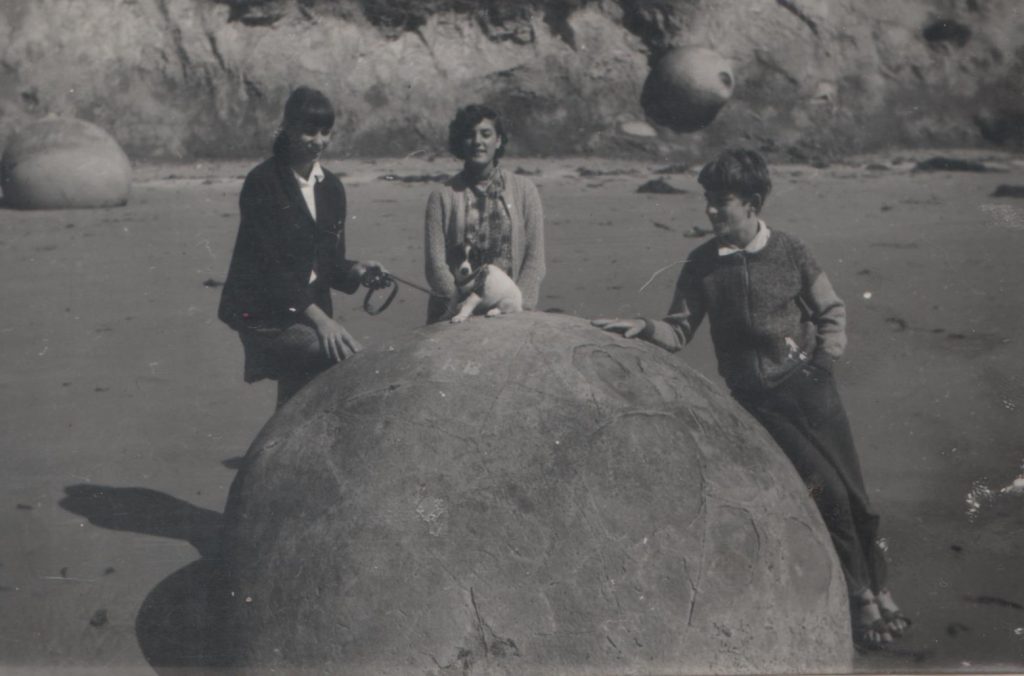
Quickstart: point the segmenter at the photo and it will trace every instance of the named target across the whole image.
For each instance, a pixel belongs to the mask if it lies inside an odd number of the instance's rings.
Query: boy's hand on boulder
[[[633,338],[639,335],[646,327],[646,322],[642,319],[618,319],[598,318],[591,321],[592,325],[608,331],[621,333],[625,338]]]

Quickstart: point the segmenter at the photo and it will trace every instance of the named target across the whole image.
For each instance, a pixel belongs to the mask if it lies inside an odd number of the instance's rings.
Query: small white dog
[[[503,314],[522,312],[522,294],[519,288],[505,272],[495,265],[482,263],[482,253],[477,247],[469,243],[455,245],[450,249],[448,258],[458,291],[450,301],[449,314],[453,323],[461,323],[475,313],[484,313],[487,318]]]

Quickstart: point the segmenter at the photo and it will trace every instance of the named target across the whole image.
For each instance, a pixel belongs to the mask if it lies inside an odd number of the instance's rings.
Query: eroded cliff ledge
[[[0,137],[47,112],[83,117],[109,130],[133,157],[254,156],[266,153],[287,91],[301,82],[325,89],[339,107],[337,153],[371,156],[443,151],[446,125],[456,106],[480,99],[497,106],[508,118],[516,154],[696,155],[728,143],[740,142],[800,159],[893,146],[1021,146],[1024,141],[1024,45],[1024,8],[1015,0],[616,0],[105,0],[7,0],[0,10]],[[620,123],[645,119],[639,96],[652,59],[671,46],[709,46],[734,62],[735,94],[710,127],[688,135],[661,130],[658,138],[639,138],[621,133]]]

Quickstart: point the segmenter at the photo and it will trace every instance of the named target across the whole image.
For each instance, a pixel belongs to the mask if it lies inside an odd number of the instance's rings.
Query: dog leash
[[[371,316],[375,316],[386,310],[398,294],[399,283],[407,285],[415,289],[434,297],[447,299],[447,297],[436,293],[427,288],[399,277],[388,272],[371,275],[368,280],[364,283],[368,288],[363,304],[364,311]],[[391,292],[380,306],[375,308],[370,301],[375,291],[391,287]]]

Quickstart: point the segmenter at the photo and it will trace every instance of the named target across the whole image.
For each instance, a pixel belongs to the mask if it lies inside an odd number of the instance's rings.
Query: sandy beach
[[[237,195],[250,162],[138,165],[130,203],[125,208],[34,212],[0,209],[0,285],[5,289],[0,334],[0,430],[5,466],[0,485],[0,673],[169,673],[204,662],[196,652],[204,578],[195,563],[210,549],[238,462],[274,409],[274,384],[242,382],[242,349],[236,336],[215,317],[238,223]],[[1021,345],[1024,232],[1024,199],[991,196],[999,185],[1024,185],[1024,160],[1014,156],[973,153],[990,171],[913,171],[916,162],[945,152],[908,151],[825,166],[776,165],[763,219],[805,241],[848,306],[849,348],[836,370],[888,549],[892,588],[915,624],[894,651],[857,658],[858,671],[1024,671],[1024,362]],[[503,165],[529,173],[541,191],[546,216],[548,268],[539,306],[581,316],[660,316],[668,307],[680,260],[699,243],[707,224],[695,169],[660,174],[666,163],[567,158],[539,160],[512,156]],[[421,179],[457,171],[451,160],[404,159],[369,161],[328,160],[325,164],[343,175],[349,199],[348,244],[351,257],[378,260],[401,278],[423,283],[423,211],[432,183]],[[362,311],[362,294],[334,298],[343,323],[365,345],[384,343],[424,323],[427,296],[405,285],[390,309],[373,318]],[[722,386],[706,326],[680,358]],[[682,193],[637,193],[639,185],[660,178]]]

